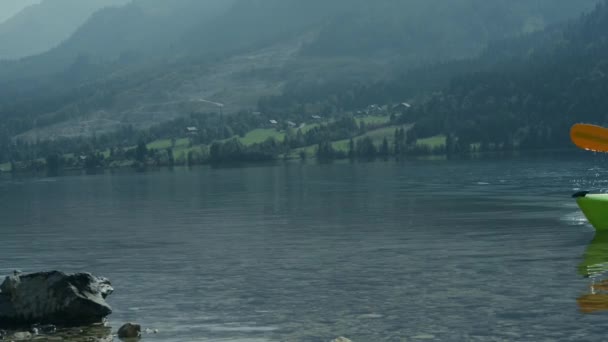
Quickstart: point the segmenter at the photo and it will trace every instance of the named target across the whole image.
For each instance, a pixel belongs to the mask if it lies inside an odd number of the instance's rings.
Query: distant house
[[[253,113],[252,111],[252,115],[256,116],[260,116],[262,113],[258,111],[254,111]]]
[[[186,133],[189,135],[194,135],[198,134],[198,128],[193,126],[189,126],[191,127],[186,127]]]
[[[278,123],[278,121],[274,120],[269,120],[270,124],[275,125],[279,124]]]
[[[370,115],[381,114],[383,111],[383,107],[379,105],[375,104],[371,104],[373,105],[369,105],[364,111],[365,114]]]
[[[291,121],[287,121],[288,126],[292,127],[296,127],[297,125],[297,124]]]
[[[393,111],[404,111],[412,107],[411,106],[409,103],[403,102],[393,107]]]
[[[312,118],[316,120],[320,120],[322,117],[318,115],[313,115]]]

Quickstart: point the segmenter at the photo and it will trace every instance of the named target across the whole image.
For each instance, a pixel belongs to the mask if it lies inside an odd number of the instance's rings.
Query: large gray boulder
[[[12,276],[8,276],[0,286],[0,328],[14,328],[28,326],[35,324],[53,324],[66,327],[85,326],[103,322],[105,318],[112,313],[111,307],[106,303],[105,298],[112,293],[113,289],[109,280],[101,277],[96,277],[88,273],[78,273],[69,275],[58,271],[51,271],[24,275],[16,273]]]

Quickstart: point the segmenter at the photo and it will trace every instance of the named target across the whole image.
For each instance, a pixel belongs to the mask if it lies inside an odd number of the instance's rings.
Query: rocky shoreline
[[[50,331],[41,331],[37,329],[34,326],[27,330],[0,330],[0,340],[11,341],[26,341],[30,340],[51,341],[63,341],[86,342],[107,342],[114,341],[115,334],[114,336],[110,327],[103,325],[98,325],[98,326],[63,328],[56,328]]]
[[[139,341],[143,335],[158,334],[156,329],[142,329],[138,323],[126,323],[116,330],[106,324],[107,317],[113,312],[106,299],[114,290],[109,279],[86,273],[67,274],[59,271],[42,272],[25,274],[15,270],[12,275],[6,277],[0,285],[0,341],[61,341],[84,342],[109,342],[118,339],[124,341]],[[352,342],[348,338],[338,337],[330,342]]]
[[[140,325],[132,323],[125,323],[122,327],[115,331],[110,327],[104,324],[83,327],[61,328],[50,325],[51,330],[40,330],[38,326],[33,326],[26,330],[0,330],[0,341],[59,341],[82,342],[111,342],[117,339],[125,341],[138,341],[144,335],[158,334],[158,330],[154,329],[146,329],[142,331]]]
[[[27,274],[23,274],[19,271],[14,271],[12,275],[6,277],[0,286],[0,340],[14,341],[33,340],[42,340],[97,341],[101,342],[112,341],[116,337],[123,339],[139,338],[142,334],[140,325],[133,323],[124,324],[114,335],[111,328],[106,325],[106,318],[112,313],[112,309],[105,299],[114,291],[110,281],[106,278],[95,276],[89,273],[68,274],[58,271],[42,272]],[[146,332],[153,333],[158,332],[147,329]]]

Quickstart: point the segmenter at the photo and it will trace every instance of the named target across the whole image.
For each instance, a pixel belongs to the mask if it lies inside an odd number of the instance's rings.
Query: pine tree
[[[384,137],[380,150],[380,155],[385,157],[389,155],[390,154],[389,145],[388,141],[386,137]]]

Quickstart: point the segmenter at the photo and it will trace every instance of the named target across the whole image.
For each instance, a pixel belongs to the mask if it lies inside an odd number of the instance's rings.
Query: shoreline
[[[372,158],[338,158],[322,160],[316,157],[310,157],[305,159],[295,158],[278,158],[273,160],[257,161],[241,161],[214,163],[199,163],[191,165],[148,165],[138,168],[134,164],[110,167],[100,167],[92,169],[78,168],[65,168],[52,173],[45,170],[20,170],[16,172],[0,170],[0,177],[16,176],[20,178],[50,178],[72,176],[82,176],[121,173],[146,173],[178,169],[189,169],[205,167],[209,168],[220,169],[298,164],[316,164],[321,165],[325,164],[344,163],[351,164],[390,161],[398,162],[419,161],[439,162],[444,161],[471,161],[499,159],[506,160],[513,158],[530,158],[551,156],[556,157],[565,155],[570,156],[584,156],[585,151],[573,148],[546,149],[503,151],[477,152],[449,157],[445,154],[428,155],[380,156]]]

